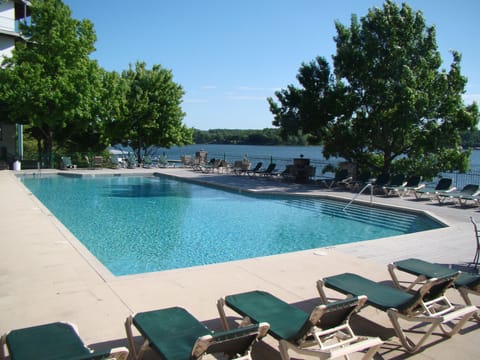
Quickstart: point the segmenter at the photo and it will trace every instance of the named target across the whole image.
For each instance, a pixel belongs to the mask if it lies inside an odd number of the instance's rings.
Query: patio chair
[[[377,193],[381,191],[382,194],[383,192],[383,187],[389,184],[391,179],[390,174],[386,173],[381,173],[377,178],[373,179],[373,183],[372,184],[373,188],[373,192]]]
[[[352,177],[349,174],[348,169],[340,169],[335,173],[335,177],[332,179],[320,179],[321,184],[326,187],[330,189],[336,187],[347,187],[350,181],[352,181]]]
[[[456,271],[444,265],[437,264],[414,258],[410,258],[403,260],[397,261],[388,265],[389,272],[396,287],[400,289],[402,288],[402,283],[408,283],[407,291],[411,290],[417,285],[422,284],[429,279],[447,276],[451,276],[457,273]],[[463,299],[467,305],[472,305],[472,302],[469,296],[472,294],[480,296],[480,275],[463,272],[454,280],[453,287],[458,290]],[[404,272],[416,276],[415,280],[411,281],[400,281],[396,273],[396,271]],[[480,320],[480,317],[477,311],[474,315],[477,320]]]
[[[401,174],[398,174],[393,176],[389,182],[381,187],[383,191],[386,196],[392,195],[395,191],[394,189],[405,186],[405,175]],[[377,184],[377,188],[379,187]]]
[[[64,169],[72,169],[76,168],[76,165],[73,164],[71,158],[72,157],[66,156],[62,156],[61,159],[61,168]]]
[[[7,347],[10,359],[21,360],[29,360],[74,359],[109,359],[126,360],[128,356],[128,349],[122,347],[116,348],[106,351],[94,351],[85,346],[78,333],[74,325],[63,322],[55,322],[21,329],[13,330],[1,337],[0,360],[6,359],[6,353],[5,349]]]
[[[276,164],[274,163],[270,163],[266,169],[262,171],[258,171],[257,173],[258,175],[267,177],[268,176],[273,176],[273,173],[276,167]]]
[[[164,360],[185,360],[200,359],[205,354],[219,354],[226,355],[228,359],[251,359],[251,351],[254,344],[266,335],[269,327],[267,323],[261,323],[226,331],[214,332],[200,322],[185,309],[178,307],[173,307],[139,313],[126,319],[125,325],[130,351],[134,359],[141,359],[148,348],[153,348]],[[134,325],[145,340],[138,352],[135,346],[132,329]]]
[[[424,195],[431,196],[431,197],[436,195],[437,193],[442,192],[446,192],[453,191],[457,188],[453,187],[452,186],[452,179],[448,178],[441,178],[435,187],[427,187],[421,188],[415,191],[415,196],[418,200],[419,199]]]
[[[421,288],[412,293],[405,292],[396,288],[373,281],[352,273],[344,273],[319,280],[316,285],[323,302],[329,301],[323,287],[327,287],[349,296],[358,296],[364,293],[367,297],[367,304],[386,312],[401,343],[409,353],[417,352],[423,344],[438,326],[447,337],[454,336],[475,313],[477,309],[475,306],[453,306],[444,294],[446,290],[455,280],[458,274],[429,279]],[[430,326],[416,343],[406,335],[399,319],[424,325],[430,324]],[[454,320],[458,322],[450,327]]]
[[[425,187],[425,184],[421,184],[422,177],[417,175],[413,175],[415,176],[410,176],[407,180],[405,184],[396,186],[391,184],[383,187],[387,192],[387,196],[392,195],[397,195],[401,197],[408,195],[410,192],[414,192],[419,189]]]
[[[264,321],[270,324],[269,334],[279,341],[280,356],[284,360],[290,359],[289,350],[301,355],[312,356],[322,359],[329,359],[347,355],[355,352],[366,351],[364,359],[371,359],[382,343],[381,339],[355,335],[349,324],[349,320],[352,314],[357,313],[367,300],[364,296],[349,299],[325,305],[323,304],[314,308],[310,314],[285,302],[269,293],[262,291],[253,291],[220,298],[217,304],[218,310],[225,330],[229,328],[224,308],[227,306],[244,317],[244,323],[257,323]]]
[[[249,170],[247,170],[247,175],[251,176],[257,174],[255,173],[259,172],[263,164],[263,162],[257,162],[257,163],[254,168],[253,168]]]
[[[480,189],[479,185],[473,184],[466,184],[461,191],[439,192],[436,195],[437,199],[439,203],[444,203],[448,199],[453,200],[453,201],[457,200],[459,205],[464,206],[469,201],[477,202],[480,198],[475,196],[479,193]]]
[[[94,167],[97,168],[102,168],[103,166],[103,156],[94,156],[93,163],[94,161]]]

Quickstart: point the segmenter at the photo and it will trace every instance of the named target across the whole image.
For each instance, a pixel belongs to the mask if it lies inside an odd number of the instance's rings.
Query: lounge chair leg
[[[395,331],[400,341],[409,353],[415,353],[425,341],[433,332],[436,327],[440,324],[440,321],[432,324],[429,329],[422,337],[419,342],[415,344],[415,343],[406,336],[399,322],[399,316],[400,314],[393,310],[388,310],[387,313],[391,321]]]
[[[473,305],[470,299],[469,294],[470,292],[474,293],[478,295],[478,292],[474,292],[469,289],[465,287],[460,287],[462,288],[458,288],[458,290],[464,301],[466,305],[471,306]],[[478,321],[480,321],[480,318],[479,311],[478,311],[474,313],[473,317]]]
[[[0,359],[3,360],[4,360],[6,355],[5,354],[6,339],[6,335],[2,335],[0,339]]]
[[[136,349],[132,331],[133,318],[131,315],[126,319],[125,323],[125,327],[127,336],[128,346],[133,359],[138,360],[140,360],[143,356],[144,350],[148,347],[149,343],[146,339],[137,354],[137,349]]]
[[[288,346],[286,342],[287,341],[281,340],[279,342],[279,347],[280,355],[282,360],[288,360],[290,359],[288,353]]]
[[[224,330],[229,330],[230,328],[228,324],[224,308],[225,306],[225,302],[224,298],[220,298],[217,302],[217,308],[222,326]]]
[[[328,298],[326,295],[324,288],[324,284],[323,280],[318,280],[317,283],[317,290],[320,296],[321,300],[323,304],[328,304]]]

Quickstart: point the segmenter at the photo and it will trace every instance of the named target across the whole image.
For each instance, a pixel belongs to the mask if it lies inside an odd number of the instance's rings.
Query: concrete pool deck
[[[443,264],[465,264],[472,260],[476,248],[470,216],[480,222],[480,208],[441,205],[428,201],[415,201],[413,197],[373,197],[373,203],[425,211],[446,223],[449,227],[419,233],[377,240],[219,264],[121,277],[112,276],[83,246],[23,185],[16,175],[31,174],[31,171],[0,171],[0,238],[2,258],[0,262],[0,334],[12,329],[56,321],[67,321],[77,324],[83,340],[94,348],[126,345],[123,322],[127,316],[133,313],[173,306],[182,306],[213,329],[220,329],[216,304],[217,299],[225,295],[258,289],[268,291],[286,301],[308,310],[320,301],[314,284],[319,278],[348,271],[379,281],[390,281],[386,266],[389,262],[410,257],[416,257]],[[352,322],[358,329],[386,339],[378,355],[378,359],[449,359],[453,357],[464,359],[478,358],[478,342],[480,338],[480,324],[470,320],[461,333],[449,339],[435,335],[430,337],[425,348],[412,356],[401,349],[386,315],[368,306]],[[349,192],[335,192],[311,186],[222,174],[204,174],[181,168],[164,169],[86,170],[67,171],[87,175],[114,174],[150,174],[154,172],[244,190],[313,195],[328,195],[350,200],[354,195]],[[275,341],[269,337],[255,349],[255,359],[280,359]],[[448,295],[456,303],[463,303],[455,290],[449,290]],[[370,197],[362,194],[358,199],[369,202]],[[329,292],[330,296],[340,298],[341,294]],[[226,312],[233,319],[239,318],[232,312]],[[151,351],[145,358],[157,358]],[[480,305],[478,296],[474,304]],[[42,170],[40,176],[50,171]]]

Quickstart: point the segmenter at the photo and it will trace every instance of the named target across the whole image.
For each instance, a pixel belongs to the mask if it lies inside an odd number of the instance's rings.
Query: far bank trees
[[[382,8],[374,8],[359,20],[354,14],[349,27],[336,22],[336,53],[333,57],[333,73],[326,58],[319,57],[310,63],[302,63],[297,78],[301,87],[291,85],[275,93],[276,99],[269,98],[270,109],[274,116],[273,125],[281,127],[283,136],[301,131],[315,136],[324,146],[324,157],[337,156],[355,163],[360,170],[371,170],[378,174],[399,171],[410,174],[414,173],[430,177],[442,170],[467,170],[469,153],[462,151],[460,134],[464,131],[474,129],[478,122],[479,114],[476,103],[466,106],[462,99],[467,80],[461,73],[459,53],[452,51],[452,62],[448,70],[441,69],[442,61],[437,47],[434,26],[427,26],[421,12],[415,12],[405,3],[400,7],[392,1],[386,1]]]

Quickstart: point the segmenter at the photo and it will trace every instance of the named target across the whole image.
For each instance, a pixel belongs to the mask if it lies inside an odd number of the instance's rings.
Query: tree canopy
[[[468,165],[468,153],[460,149],[461,133],[474,128],[478,122],[478,108],[476,104],[466,106],[462,99],[467,80],[460,72],[461,55],[452,51],[453,60],[448,71],[440,68],[443,63],[437,48],[434,26],[427,26],[421,12],[414,12],[406,3],[400,7],[392,1],[386,1],[382,8],[371,8],[367,15],[359,19],[353,14],[349,28],[336,21],[336,53],[333,57],[333,73],[326,58],[317,57],[316,61],[301,65],[297,78],[301,88],[290,85],[285,89],[275,93],[277,101],[269,97],[270,110],[274,115],[274,125],[280,126],[284,135],[301,131],[311,134],[324,144],[324,157],[337,156],[356,163],[358,168],[387,173],[398,171],[433,176],[440,170],[465,170]]]
[[[113,141],[128,141],[138,149],[152,145],[167,147],[191,143],[193,130],[181,124],[185,114],[181,108],[183,92],[182,87],[174,82],[172,73],[156,64],[148,70],[145,63],[140,62],[120,74],[103,70],[90,56],[95,49],[96,34],[90,20],[76,20],[71,17],[71,9],[60,0],[32,0],[31,22],[20,25],[20,31],[25,41],[18,42],[11,57],[4,60],[0,69],[0,114],[4,122],[28,124],[29,132],[38,140],[40,152],[47,155],[46,161],[51,164],[50,157],[54,145],[70,151],[97,152],[102,150]]]
[[[0,74],[0,100],[5,106],[6,120],[10,122],[33,124],[35,137],[41,142],[44,151],[50,154],[55,133],[69,126],[82,127],[94,118],[95,100],[99,88],[98,73],[99,69],[95,61],[88,57],[94,50],[95,35],[92,23],[87,20],[80,21],[71,18],[71,10],[59,0],[32,0],[31,24],[21,23],[20,30],[26,41],[17,43],[11,58],[5,58]]]
[[[153,144],[163,147],[169,147],[173,145],[182,145],[191,143],[193,131],[181,123],[185,115],[180,107],[184,93],[181,86],[175,83],[171,71],[164,69],[159,65],[154,65],[148,70],[146,64],[138,61],[135,66],[123,72],[119,81],[123,81],[125,90],[123,94],[124,100],[117,117],[112,118],[108,127],[108,131],[114,141],[123,142],[128,141],[138,152],[138,156],[141,156],[140,151]]]

